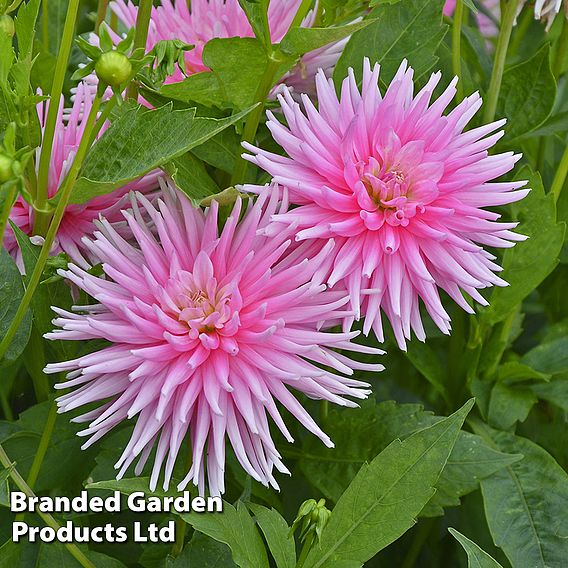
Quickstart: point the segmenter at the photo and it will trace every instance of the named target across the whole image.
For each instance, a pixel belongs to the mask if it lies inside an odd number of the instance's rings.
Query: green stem
[[[519,48],[525,35],[534,19],[534,13],[531,9],[526,9],[522,14],[521,18],[516,27],[515,33],[510,43],[509,50],[509,54],[513,55],[517,54]]]
[[[16,197],[17,191],[15,185],[7,191],[0,215],[0,243],[3,242],[3,238],[4,234],[8,221],[9,216]]]
[[[71,167],[60,188],[58,202],[37,261],[16,314],[0,344],[0,360],[3,358],[29,306],[34,293],[39,283],[52,246],[71,194],[74,185],[85,157],[90,146],[93,131],[97,132],[105,121],[103,115],[95,125],[95,123],[101,100],[102,93],[97,92],[93,102],[75,158]],[[108,102],[106,106],[114,104],[115,97]]]
[[[295,568],[302,568],[313,545],[315,540],[315,533],[312,532],[306,539],[305,541],[298,560]]]
[[[14,416],[6,394],[3,390],[0,390],[0,406],[2,409],[4,415],[4,419],[10,422],[14,420]]]
[[[487,100],[485,108],[484,122],[489,123],[493,121],[495,117],[505,65],[509,43],[516,16],[519,0],[510,0],[506,3],[502,14],[501,27],[497,43],[494,66],[492,72],[489,88],[487,94]]]
[[[329,401],[325,400],[322,400],[320,404],[320,419],[324,424],[327,419],[328,419],[329,413]]]
[[[147,40],[152,8],[153,6],[152,0],[140,0],[136,21],[134,44],[134,50],[141,48],[146,49]],[[137,100],[138,94],[138,85],[132,80],[127,90],[127,98],[130,99]]]
[[[554,76],[558,79],[561,75],[563,71],[567,53],[568,51],[568,23],[565,18],[562,18],[562,26],[563,26],[561,34],[557,44],[556,52],[554,58],[553,68]]]
[[[277,72],[281,63],[271,56],[267,67],[255,94],[254,102],[259,104],[248,115],[243,131],[241,142],[247,142],[251,143],[254,141],[260,121],[263,115],[265,102],[274,84]],[[239,184],[244,182],[248,166],[248,162],[239,156],[236,161],[231,180],[231,185]]]
[[[176,533],[175,542],[172,548],[171,554],[176,558],[182,553],[184,545],[187,524],[181,517],[177,517],[175,524],[175,529]]]
[[[42,42],[45,50],[49,52],[49,17],[48,4],[48,0],[42,0]]]
[[[55,402],[52,402],[46,422],[40,440],[38,448],[28,475],[27,482],[28,486],[33,489],[39,475],[45,456],[47,452],[54,429],[57,417],[57,406]]]
[[[457,92],[457,101],[460,102],[463,98],[463,89],[461,67],[461,41],[462,27],[464,12],[464,4],[463,0],[457,0],[453,18],[452,37],[452,56],[453,72],[454,76],[458,77]]]
[[[35,497],[34,493],[16,469],[3,448],[0,444],[0,462],[4,467],[10,471],[10,476],[17,487],[29,497]],[[64,545],[73,557],[85,568],[97,568],[75,544],[68,543],[64,543]],[[39,511],[36,512],[46,525],[57,531],[62,526],[50,514]]]
[[[34,324],[31,332],[29,341],[24,351],[24,365],[33,382],[33,386],[37,402],[42,402],[49,399],[50,389],[50,385],[47,376],[43,371],[45,367],[45,354],[43,341],[41,336]]]
[[[303,0],[294,17],[289,29],[292,29],[300,26],[305,17],[306,17],[312,6],[313,0]]]
[[[99,0],[98,4],[97,13],[97,17],[95,27],[95,33],[99,34],[98,33],[100,26],[105,19],[107,11],[109,4],[109,0]]]
[[[561,193],[566,181],[568,174],[568,143],[562,157],[554,178],[550,191],[554,197],[555,202],[557,203]]]
[[[33,205],[35,210],[34,233],[44,235],[49,224],[51,213],[47,211],[48,193],[48,178],[55,130],[66,72],[74,36],[74,32],[79,6],[79,0],[69,0],[66,17],[51,90],[49,106],[43,135],[38,172],[38,183],[36,200]]]

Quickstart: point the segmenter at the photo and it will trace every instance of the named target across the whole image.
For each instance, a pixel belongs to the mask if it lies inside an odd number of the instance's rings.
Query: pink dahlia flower
[[[216,202],[205,213],[192,207],[185,195],[164,188],[164,199],[153,205],[139,193],[133,203],[134,210],[123,212],[137,243],[133,245],[123,240],[106,220],[101,222],[92,242],[86,239],[86,246],[102,260],[105,277],[94,276],[74,264],[60,273],[94,298],[97,304],[78,307],[73,314],[54,308],[59,317],[53,322],[61,328],[45,336],[52,339],[78,340],[104,339],[113,345],[72,361],[48,365],[46,373],[69,371],[68,380],[57,387],[74,390],[58,399],[60,411],[67,411],[96,402],[101,405],[74,420],[91,423],[82,435],[90,436],[85,448],[128,418],[138,416],[131,438],[117,464],[119,479],[137,457],[136,475],[140,473],[152,450],[157,447],[150,485],[154,490],[165,460],[164,487],[168,487],[183,438],[189,432],[193,459],[191,470],[178,486],[181,491],[191,480],[204,494],[207,477],[211,495],[224,492],[225,436],[243,468],[257,481],[278,488],[272,469],[287,472],[271,437],[268,419],[269,415],[288,441],[293,441],[278,410],[277,401],[330,448],[332,443],[290,391],[348,406],[358,406],[345,397],[366,398],[368,385],[350,378],[354,369],[382,370],[382,366],[355,362],[334,349],[373,353],[381,352],[350,342],[358,333],[331,333],[324,330],[345,316],[346,291],[329,291],[317,274],[333,244],[324,245],[316,257],[294,260],[298,255],[286,255],[293,233],[290,228],[269,231],[270,217],[278,212],[275,196],[264,194],[246,210],[243,220],[237,224],[242,209],[239,199],[219,236]]]
[[[196,47],[185,54],[186,72],[191,74],[209,70],[202,61],[203,46],[213,38],[254,37],[254,33],[238,0],[192,0],[190,9],[186,0],[161,0],[161,4],[153,9],[149,29],[147,44],[148,51],[160,40],[179,39]],[[321,68],[329,77],[349,38],[340,41],[310,52],[303,57],[300,62],[284,79],[287,85],[301,92],[312,91],[315,73]],[[269,5],[268,17],[272,41],[276,43],[280,42],[288,30],[299,7],[302,0],[272,0]],[[129,0],[116,0],[111,3],[111,9],[128,29],[135,26],[138,8]],[[301,25],[305,27],[312,27],[315,21],[315,11],[311,11]],[[176,69],[176,73],[165,82],[169,83],[181,81],[184,77],[180,70]]]
[[[526,182],[491,182],[511,170],[520,156],[508,153],[491,156],[487,153],[504,132],[494,132],[505,123],[500,121],[468,131],[463,130],[482,104],[478,93],[466,98],[449,113],[443,114],[456,92],[454,79],[438,99],[432,101],[433,92],[441,78],[440,73],[433,74],[424,88],[414,95],[412,70],[404,61],[383,97],[378,89],[379,65],[372,69],[365,59],[361,93],[351,69],[338,98],[333,83],[322,74],[317,76],[318,111],[307,96],[302,97],[304,109],[287,94],[279,98],[287,127],[269,112],[268,126],[276,142],[288,153],[285,157],[248,145],[248,159],[270,174],[274,182],[288,189],[290,201],[299,207],[274,218],[297,228],[296,240],[319,240],[322,246],[332,237],[335,241],[327,282],[332,286],[342,281],[349,292],[356,320],[364,314],[364,333],[374,330],[378,338],[383,341],[382,311],[389,319],[399,345],[403,350],[412,330],[420,340],[426,339],[420,316],[420,298],[437,326],[445,333],[450,333],[450,318],[441,303],[439,287],[468,312],[473,311],[462,295],[464,291],[482,305],[488,304],[477,290],[506,283],[493,273],[500,271],[494,256],[480,246],[508,247],[525,238],[512,232],[517,223],[496,223],[500,215],[485,208],[521,200],[529,190],[514,191]],[[354,318],[347,316],[344,327],[349,328]],[[259,191],[259,187],[247,186],[248,190]]]
[[[54,254],[65,252],[76,263],[82,266],[89,266],[84,256],[85,250],[81,239],[87,234],[91,234],[94,228],[93,221],[103,214],[110,221],[121,221],[120,208],[125,202],[124,197],[131,189],[146,190],[157,188],[157,172],[144,177],[143,179],[120,188],[109,194],[100,196],[80,205],[72,204],[67,207],[60,225],[52,252]],[[94,91],[81,83],[77,88],[72,108],[67,112],[61,103],[57,120],[48,177],[48,198],[54,197],[72,163],[81,140],[85,126],[84,119],[90,112]],[[34,209],[19,195],[10,214],[10,218],[26,235],[33,236]],[[16,258],[21,270],[24,270],[17,241],[10,227],[7,227],[4,238],[4,247]],[[43,131],[50,102],[42,102],[37,105],[39,120]],[[36,164],[39,164],[40,147],[37,149]],[[99,137],[108,127],[108,123],[103,126]]]

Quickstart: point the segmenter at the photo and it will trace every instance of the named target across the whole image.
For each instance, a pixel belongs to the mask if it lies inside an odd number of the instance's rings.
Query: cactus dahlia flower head
[[[463,291],[483,305],[488,304],[477,290],[506,283],[494,273],[500,270],[493,255],[482,247],[510,247],[525,238],[511,231],[517,223],[497,223],[500,215],[485,208],[521,200],[529,190],[518,190],[526,182],[492,182],[511,170],[520,156],[508,153],[489,156],[488,151],[501,137],[504,120],[467,131],[463,130],[482,104],[478,93],[466,98],[451,111],[443,114],[456,93],[454,79],[437,100],[431,100],[442,75],[434,73],[424,88],[415,95],[413,88],[413,70],[403,62],[383,97],[378,87],[379,68],[365,59],[361,93],[351,69],[338,98],[333,83],[321,73],[316,79],[319,110],[303,95],[303,108],[286,93],[279,98],[287,127],[269,112],[268,126],[276,142],[284,149],[288,156],[277,155],[249,145],[248,159],[272,175],[273,181],[287,189],[291,201],[299,207],[273,218],[297,228],[296,240],[320,240],[321,247],[331,238],[335,239],[327,280],[332,287],[341,282],[348,289],[355,316],[348,315],[344,323],[346,329],[363,314],[365,334],[373,328],[379,340],[383,340],[382,312],[389,319],[399,345],[403,350],[412,330],[420,340],[426,339],[420,316],[420,299],[437,326],[445,333],[450,333],[450,319],[439,297],[440,287],[469,313],[473,310],[462,295]],[[248,191],[262,191],[256,186],[244,186]]]
[[[268,225],[273,214],[284,213],[275,196],[265,193],[245,211],[243,220],[237,225],[242,206],[239,199],[219,235],[216,202],[204,213],[193,207],[184,195],[168,187],[154,206],[139,193],[133,201],[133,211],[123,212],[136,241],[132,245],[122,239],[105,219],[93,239],[85,244],[103,262],[104,277],[95,277],[76,265],[60,273],[94,298],[97,303],[80,307],[73,314],[56,309],[58,330],[45,336],[51,339],[84,340],[97,338],[110,341],[113,345],[72,361],[48,365],[46,372],[69,372],[67,381],[57,386],[73,390],[57,399],[61,412],[100,402],[100,407],[74,420],[91,423],[82,434],[89,437],[86,448],[124,420],[138,416],[131,439],[117,463],[119,479],[137,458],[136,474],[140,473],[154,446],[156,450],[150,485],[154,489],[165,461],[164,487],[168,486],[184,437],[188,432],[194,460],[190,470],[179,485],[180,491],[192,480],[203,494],[207,482],[211,494],[224,493],[225,437],[245,471],[261,483],[278,488],[272,469],[287,473],[270,434],[269,416],[289,442],[293,440],[277,408],[277,401],[328,447],[334,445],[293,395],[293,391],[346,406],[358,406],[345,397],[366,398],[368,385],[350,378],[354,369],[382,370],[382,366],[356,362],[334,349],[376,354],[382,352],[350,342],[358,333],[331,333],[325,330],[345,317],[346,291],[329,291],[317,273],[334,243],[324,244],[316,258],[287,253],[294,231],[285,226],[274,232]]]
[[[196,47],[185,54],[186,72],[192,74],[208,70],[202,59],[204,45],[213,38],[254,37],[254,33],[238,0],[192,0],[190,9],[187,0],[161,0],[161,4],[153,9],[149,29],[147,45],[148,51],[160,40],[180,39]],[[285,78],[286,84],[302,92],[313,89],[313,82],[316,71],[321,68],[330,76],[349,38],[345,39],[313,51],[305,55],[297,66]],[[270,0],[268,18],[272,41],[276,43],[280,42],[288,30],[302,0]],[[111,3],[111,8],[125,26],[130,28],[135,26],[138,8],[129,0],[116,0]],[[311,11],[302,23],[302,27],[312,27],[315,20],[315,11]],[[176,73],[165,82],[169,83],[180,81],[184,78],[180,70],[176,68]]]
[[[81,240],[85,234],[91,234],[94,229],[93,221],[103,214],[110,222],[123,220],[120,210],[126,194],[133,189],[145,191],[158,187],[157,177],[158,173],[154,172],[137,181],[120,188],[111,193],[94,198],[83,204],[72,204],[67,207],[60,225],[52,252],[56,254],[64,252],[76,263],[85,267],[89,266],[85,257],[86,249]],[[90,111],[94,94],[94,90],[81,83],[77,88],[72,108],[68,111],[64,109],[62,100],[56,124],[48,178],[48,197],[53,197],[57,192],[73,161],[84,131],[86,118]],[[33,236],[34,209],[19,195],[10,214],[10,220],[29,236]],[[23,270],[23,265],[17,242],[11,228],[7,227],[4,238],[4,247],[17,259],[19,267]],[[37,105],[39,120],[43,131],[50,102],[42,102]],[[36,165],[39,165],[40,148],[37,149]],[[108,126],[108,122],[102,127],[99,137]]]

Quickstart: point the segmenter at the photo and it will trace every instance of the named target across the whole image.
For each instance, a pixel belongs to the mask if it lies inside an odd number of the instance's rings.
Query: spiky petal
[[[526,182],[491,182],[510,171],[520,156],[509,153],[490,156],[488,151],[502,135],[503,120],[468,131],[463,130],[482,104],[478,93],[466,98],[447,114],[443,114],[455,95],[455,79],[435,101],[432,95],[442,76],[435,72],[422,90],[414,95],[413,71],[404,61],[382,97],[378,87],[379,65],[372,69],[367,59],[364,64],[361,93],[352,70],[344,81],[339,99],[332,82],[321,73],[317,78],[318,110],[307,97],[303,97],[303,109],[287,92],[279,99],[287,127],[269,112],[268,126],[276,142],[287,152],[287,158],[247,145],[252,154],[246,157],[269,173],[275,182],[287,189],[291,202],[300,206],[275,219],[297,227],[297,240],[316,240],[322,246],[332,237],[337,245],[329,259],[328,284],[342,283],[348,289],[356,319],[364,314],[364,332],[372,330],[383,341],[382,312],[388,317],[401,349],[413,331],[419,339],[424,340],[419,299],[442,332],[450,333],[450,318],[443,306],[437,289],[441,288],[469,313],[473,311],[462,295],[462,290],[483,305],[487,303],[477,290],[506,283],[494,273],[500,270],[493,255],[482,246],[507,247],[524,238],[511,231],[517,223],[496,223],[500,215],[486,209],[520,200],[529,190],[519,190]],[[345,328],[349,329],[354,317],[346,317]],[[263,191],[257,186],[245,186],[248,191]]]
[[[318,256],[307,258],[285,254],[294,235],[290,229],[269,231],[270,216],[282,211],[273,194],[270,200],[266,193],[248,207],[240,224],[241,203],[239,199],[219,236],[216,201],[206,212],[193,208],[186,197],[170,188],[154,206],[139,193],[133,203],[133,211],[124,213],[137,244],[124,242],[107,221],[103,221],[93,241],[85,240],[86,246],[102,260],[105,277],[94,276],[74,264],[60,273],[94,298],[97,304],[79,307],[73,314],[57,309],[57,330],[46,336],[52,339],[76,340],[105,339],[113,345],[68,362],[48,365],[46,372],[69,371],[68,380],[58,387],[72,390],[57,400],[61,412],[96,403],[101,406],[76,419],[91,423],[83,433],[89,446],[127,418],[137,417],[132,437],[116,465],[120,478],[138,457],[137,474],[141,471],[154,446],[156,450],[150,485],[155,488],[165,461],[164,487],[168,486],[185,434],[190,437],[194,464],[179,485],[180,490],[193,480],[203,494],[206,484],[213,495],[224,492],[225,442],[227,438],[241,466],[257,481],[278,488],[272,469],[287,472],[269,432],[269,416],[287,440],[293,441],[275,403],[280,402],[302,425],[331,447],[330,440],[290,391],[346,406],[357,406],[347,397],[366,398],[368,385],[350,378],[354,369],[383,370],[381,365],[353,361],[334,349],[376,353],[382,352],[352,343],[357,333],[331,333],[325,330],[346,314],[347,293],[329,290],[316,275],[333,243],[324,246]]]

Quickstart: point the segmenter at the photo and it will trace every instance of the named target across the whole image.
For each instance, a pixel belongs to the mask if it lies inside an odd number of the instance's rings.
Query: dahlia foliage
[[[0,459],[1,559],[16,568],[63,565],[69,552],[80,566],[215,566],[247,568],[345,568],[353,566],[465,566],[465,556],[483,566],[560,568],[568,557],[568,457],[563,445],[568,394],[565,226],[568,176],[568,18],[568,3],[557,0],[115,0],[59,3],[21,0],[0,3]],[[36,503],[40,518],[17,507],[20,497]],[[84,492],[97,497],[86,510],[73,505]]]

